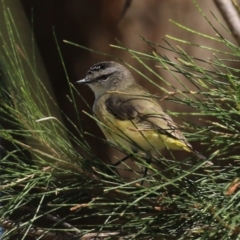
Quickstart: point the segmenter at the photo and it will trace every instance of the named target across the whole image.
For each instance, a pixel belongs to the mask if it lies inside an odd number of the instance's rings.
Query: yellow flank
[[[132,146],[137,146],[141,149],[148,152],[152,152],[159,151],[165,147],[170,149],[177,150],[185,150],[191,152],[188,146],[183,141],[175,139],[166,135],[161,134],[154,130],[149,130],[139,129],[129,120],[119,120],[115,118],[111,114],[103,115],[98,112],[97,117],[105,126],[99,124],[101,129],[108,140],[120,146],[125,147],[129,149],[133,149]]]

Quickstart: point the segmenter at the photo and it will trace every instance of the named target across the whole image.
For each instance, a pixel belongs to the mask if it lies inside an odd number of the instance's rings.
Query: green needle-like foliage
[[[1,140],[0,209],[0,225],[4,229],[2,239],[95,239],[179,239],[240,239],[240,216],[239,211],[240,193],[237,189],[240,185],[239,172],[240,153],[239,148],[240,140],[240,88],[239,69],[232,67],[231,63],[240,63],[240,48],[220,36],[216,38],[204,36],[229,47],[227,52],[222,53],[216,49],[207,49],[213,53],[213,59],[198,59],[190,56],[179,47],[175,47],[166,41],[165,49],[175,54],[176,60],[172,61],[166,56],[161,55],[159,45],[142,38],[153,49],[150,53],[134,51],[120,45],[114,46],[128,52],[164,83],[170,84],[156,72],[147,66],[147,61],[154,61],[157,66],[170,72],[174,78],[182,84],[184,90],[180,91],[172,86],[173,91],[169,92],[159,84],[153,83],[164,93],[161,97],[153,95],[161,101],[171,101],[190,108],[192,112],[168,112],[174,116],[195,115],[196,119],[202,118],[202,126],[185,121],[182,127],[187,132],[186,136],[189,141],[198,143],[204,147],[204,152],[207,157],[206,161],[200,161],[193,156],[181,161],[174,157],[167,159],[162,156],[153,158],[151,166],[143,155],[131,153],[137,168],[133,169],[123,162],[121,169],[133,173],[131,179],[126,180],[119,174],[116,167],[106,164],[95,156],[85,139],[80,116],[78,126],[72,125],[78,132],[78,136],[72,134],[62,125],[58,108],[49,90],[40,78],[32,56],[26,51],[19,32],[9,10],[3,7],[4,18],[7,34],[0,32],[1,43],[0,56],[1,71],[0,111],[1,117],[0,136]],[[73,96],[75,92],[74,86],[69,85],[73,107],[77,110]],[[168,37],[175,41],[202,47],[173,37]],[[145,167],[149,167],[149,174],[143,178],[142,171]],[[179,78],[180,74],[185,77],[184,86]],[[81,149],[81,154],[75,150],[72,143]],[[178,25],[194,34],[202,34]],[[128,154],[121,146],[112,146]],[[207,161],[213,161],[214,166],[206,166]]]

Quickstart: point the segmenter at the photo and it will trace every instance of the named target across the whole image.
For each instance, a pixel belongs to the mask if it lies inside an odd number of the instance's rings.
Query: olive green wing
[[[178,129],[176,125],[171,118],[171,117],[164,113],[160,105],[153,99],[149,97],[140,96],[125,94],[110,94],[108,98],[107,98],[105,102],[107,111],[118,119],[123,121],[126,120],[131,120],[136,127],[141,131],[145,131],[152,130],[159,132],[159,133],[185,142],[188,147],[191,148],[191,146],[184,137]]]

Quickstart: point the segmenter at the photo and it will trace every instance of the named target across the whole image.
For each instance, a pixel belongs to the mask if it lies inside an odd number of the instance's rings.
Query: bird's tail
[[[197,156],[199,160],[206,160],[206,157],[201,154],[198,152],[194,150],[191,151]],[[206,161],[206,166],[211,166],[214,164],[210,161]]]
[[[207,158],[198,152],[194,150],[191,151],[197,156],[199,160],[207,160],[205,159]]]

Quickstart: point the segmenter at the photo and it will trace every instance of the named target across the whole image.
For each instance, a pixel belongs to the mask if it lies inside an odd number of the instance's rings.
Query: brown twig
[[[91,233],[85,234],[82,236],[78,238],[75,234],[64,232],[59,232],[46,230],[38,227],[32,226],[29,230],[28,228],[27,236],[35,237],[35,238],[39,237],[43,240],[69,240],[74,239],[79,240],[104,239],[111,236],[115,236],[120,234],[120,232],[115,232],[95,233]],[[0,225],[2,228],[11,230],[15,228],[18,234],[24,234],[26,229],[26,228],[25,224],[21,223],[15,223],[14,221],[2,218],[0,220]]]
[[[4,190],[4,189],[18,185],[22,182],[30,178],[32,178],[36,175],[32,174],[31,175],[27,175],[26,177],[19,179],[17,179],[17,180],[5,185],[1,185],[0,188],[0,190]]]
[[[230,183],[225,193],[225,195],[229,196],[234,194],[240,187],[240,179],[238,178],[237,178],[231,183]]]
[[[89,207],[89,204],[87,203],[82,203],[84,204],[79,204],[75,206],[70,208],[70,211],[75,211],[81,208]]]
[[[228,26],[233,34],[238,44],[239,46],[240,44],[240,18],[238,14],[236,9],[233,4],[232,1],[228,0],[214,0],[215,3],[217,7],[221,13]]]
[[[125,3],[123,8],[119,19],[119,24],[121,20],[122,20],[130,6],[131,6],[132,0],[125,0]]]
[[[77,233],[82,233],[81,230],[80,230],[74,226],[67,222],[64,222],[64,220],[51,214],[44,214],[45,218],[50,220],[56,223],[60,223],[61,225],[62,226],[68,229],[72,229],[73,230]],[[34,212],[37,210],[33,208],[28,206],[22,206],[21,209],[24,210],[32,212]],[[44,213],[40,211],[42,214]]]
[[[73,239],[74,236],[75,235],[64,232],[59,232],[51,231],[40,228],[33,226],[32,227],[28,229],[27,235],[29,236],[36,237],[40,237],[41,235],[41,239],[46,240],[68,240]],[[0,220],[0,226],[5,229],[8,230],[16,230],[18,234],[24,234],[26,229],[26,228],[25,224],[21,223],[15,223],[14,221],[2,218]]]

